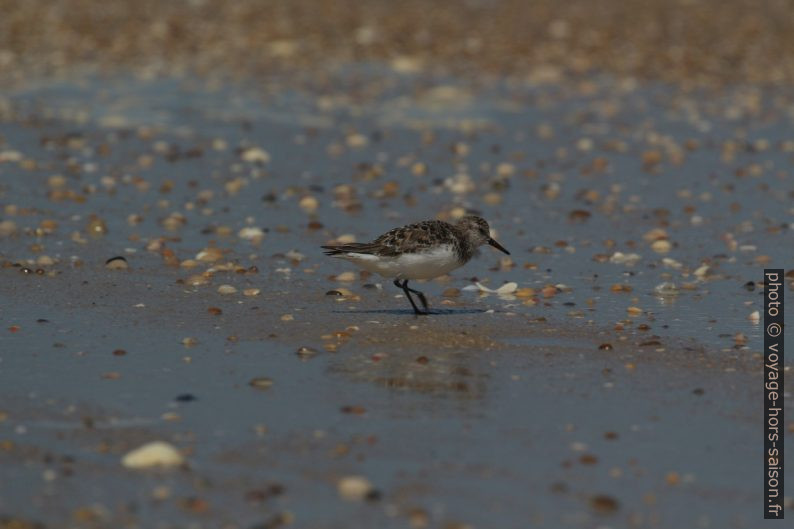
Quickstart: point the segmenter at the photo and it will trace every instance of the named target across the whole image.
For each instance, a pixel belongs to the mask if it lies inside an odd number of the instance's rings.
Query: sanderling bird
[[[370,242],[323,246],[326,254],[353,262],[361,268],[388,278],[394,278],[394,284],[403,290],[417,315],[428,314],[428,303],[423,293],[408,287],[408,280],[436,278],[464,265],[477,254],[480,245],[487,244],[509,255],[508,251],[491,237],[488,223],[480,217],[471,215],[463,217],[453,224],[437,220],[429,220],[393,229]],[[424,309],[420,312],[410,293],[417,295]]]

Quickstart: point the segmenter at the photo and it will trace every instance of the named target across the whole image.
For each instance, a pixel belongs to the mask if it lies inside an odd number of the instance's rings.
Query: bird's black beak
[[[502,246],[495,240],[493,238],[489,238],[487,242],[490,245],[508,255],[511,253]]]

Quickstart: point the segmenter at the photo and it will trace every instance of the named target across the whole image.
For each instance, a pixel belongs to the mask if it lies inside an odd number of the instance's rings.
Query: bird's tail
[[[349,253],[360,253],[367,254],[372,253],[371,245],[364,243],[348,243],[350,244],[320,246],[325,250],[324,254],[331,256],[337,256]]]

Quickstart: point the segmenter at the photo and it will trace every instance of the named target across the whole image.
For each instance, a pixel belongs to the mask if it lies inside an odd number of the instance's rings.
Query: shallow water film
[[[763,268],[784,268],[784,294],[794,298],[794,57],[792,2],[564,2],[384,2],[122,1],[0,2],[0,136],[0,529],[35,528],[543,528],[759,528],[762,522]],[[469,264],[435,280],[410,283],[428,297],[430,314],[418,317],[393,281],[324,255],[320,245],[366,242],[395,227],[431,218],[453,222],[468,213],[484,217],[509,256],[485,246]],[[785,419],[786,449],[793,454],[794,421]]]

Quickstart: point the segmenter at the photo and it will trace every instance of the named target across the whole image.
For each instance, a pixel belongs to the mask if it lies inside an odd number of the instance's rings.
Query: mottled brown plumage
[[[461,236],[461,230],[454,225],[438,220],[429,220],[392,229],[371,242],[365,243],[355,243],[332,246],[322,246],[327,250],[326,255],[335,255],[348,252],[369,254],[387,257],[413,253],[420,253],[442,244],[448,244],[455,247],[463,262],[468,261],[471,256],[469,249],[470,245],[465,244],[465,240]]]

